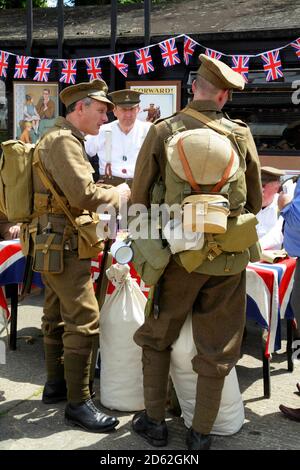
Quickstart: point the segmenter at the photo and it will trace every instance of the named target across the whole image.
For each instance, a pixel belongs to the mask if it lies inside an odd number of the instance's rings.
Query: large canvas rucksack
[[[32,213],[33,205],[32,163],[35,146],[34,144],[25,143],[19,140],[9,140],[1,143],[2,153],[0,160],[0,209],[7,217],[8,221],[13,222],[28,222]]]

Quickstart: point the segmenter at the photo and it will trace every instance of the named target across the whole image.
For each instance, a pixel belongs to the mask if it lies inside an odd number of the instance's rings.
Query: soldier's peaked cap
[[[109,95],[115,105],[122,107],[133,107],[139,104],[140,102],[140,97],[141,93],[134,90],[126,89],[122,89],[124,90],[120,90],[112,92]]]
[[[285,171],[280,169],[268,166],[265,166],[261,167],[261,177],[262,183],[266,183],[274,181],[280,181],[280,177],[285,175]]]
[[[102,102],[107,105],[109,111],[113,110],[114,106],[112,102],[107,98],[107,94],[108,88],[106,83],[102,80],[97,79],[90,82],[85,82],[74,85],[69,86],[60,92],[60,98],[63,103],[67,107],[76,102],[87,97],[89,97],[95,100]]]
[[[201,62],[201,64],[197,72],[197,74],[201,76],[213,85],[221,89],[243,90],[245,85],[245,81],[242,76],[242,75],[234,71],[227,65],[221,61],[207,56],[204,54],[200,54],[199,58]]]

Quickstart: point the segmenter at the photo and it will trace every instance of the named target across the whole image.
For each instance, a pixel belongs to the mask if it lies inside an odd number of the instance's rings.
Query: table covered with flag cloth
[[[281,333],[280,322],[285,316],[293,284],[294,273],[297,261],[293,258],[288,258],[274,264],[262,263],[249,263],[246,272],[247,308],[247,318],[253,319],[268,331],[267,336],[265,352],[266,357],[270,357],[271,354],[281,348]]]

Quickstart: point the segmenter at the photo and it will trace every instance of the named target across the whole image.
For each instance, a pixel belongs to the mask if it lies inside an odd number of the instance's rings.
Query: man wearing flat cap
[[[114,185],[118,184],[125,181],[130,185],[133,177],[137,155],[146,136],[150,126],[151,125],[136,118],[140,110],[140,93],[133,90],[125,89],[113,92],[109,94],[115,106],[113,111],[117,120],[114,121],[101,127],[98,135],[94,136],[88,136],[85,146],[87,154],[91,157],[97,154],[99,159],[99,165],[100,181]]]
[[[37,145],[34,155],[33,178],[34,200],[34,212],[31,224],[24,228],[25,243],[28,232],[34,233],[34,269],[41,272],[45,288],[44,314],[42,321],[47,378],[42,397],[43,403],[50,404],[65,400],[68,402],[65,411],[66,422],[94,432],[104,432],[113,429],[119,423],[116,418],[107,415],[98,410],[91,399],[90,368],[92,347],[98,336],[99,309],[94,293],[90,272],[91,258],[96,255],[92,245],[97,244],[96,232],[83,251],[82,231],[77,231],[77,226],[93,229],[92,214],[101,205],[118,207],[120,196],[128,200],[130,193],[129,187],[125,183],[115,188],[96,185],[92,177],[92,169],[84,148],[85,134],[97,134],[101,125],[107,122],[107,111],[112,109],[113,105],[107,97],[107,86],[103,80],[95,80],[89,83],[83,83],[65,88],[60,94],[60,98],[66,108],[66,118],[58,117],[53,128],[44,135]],[[41,171],[40,166],[46,174],[46,180]]]
[[[142,347],[143,355],[144,394],[146,410],[135,415],[132,424],[134,430],[154,446],[165,446],[168,441],[168,432],[165,420],[165,406],[172,344],[178,337],[182,326],[188,314],[192,312],[193,332],[197,353],[193,360],[193,367],[198,376],[195,408],[192,426],[188,431],[186,442],[189,450],[209,449],[211,442],[211,431],[219,409],[224,380],[240,358],[240,347],[244,329],[246,305],[245,269],[250,259],[254,261],[259,259],[250,255],[256,246],[255,217],[250,215],[254,231],[252,240],[240,237],[243,244],[235,251],[224,251],[212,240],[210,244],[207,237],[203,250],[186,251],[172,256],[159,282],[159,298],[155,306],[155,316],[150,314],[134,336],[136,343]],[[231,97],[232,90],[243,90],[245,83],[242,76],[220,61],[200,54],[201,65],[192,86],[194,97],[187,107],[169,118],[159,121],[151,127],[138,156],[132,188],[132,204],[140,203],[149,207],[152,201],[153,185],[160,177],[166,184],[170,179],[170,168],[166,166],[166,141],[175,132],[211,127],[220,134],[232,136],[239,156],[239,164],[235,183],[224,186],[230,205],[229,222],[232,217],[230,226],[234,226],[237,219],[245,212],[255,214],[261,209],[261,196],[260,167],[255,144],[248,126],[242,122],[231,120],[222,113],[222,108]],[[171,195],[171,187],[167,187],[168,204],[181,202],[179,188]],[[186,182],[181,192],[186,196]],[[209,193],[214,186],[205,187]]]
[[[282,231],[283,219],[279,214],[278,201],[279,191],[281,184],[281,178],[285,175],[284,171],[273,167],[265,166],[261,168],[262,196],[263,196],[262,203],[262,208],[256,216],[258,220],[257,231],[261,248],[264,250],[270,249],[275,250],[282,248],[283,236]]]

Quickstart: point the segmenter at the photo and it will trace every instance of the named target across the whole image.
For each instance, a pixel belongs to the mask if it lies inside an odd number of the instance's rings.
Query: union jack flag
[[[76,68],[76,60],[64,60],[63,63],[63,67],[61,73],[61,77],[58,81],[70,84],[69,83],[75,84]]]
[[[220,60],[220,59],[223,54],[217,51],[210,49],[207,48],[205,51],[205,55],[209,56],[208,57]]]
[[[7,72],[8,62],[9,53],[2,51],[0,51],[0,75],[1,77],[5,77],[7,76]]]
[[[114,66],[119,70],[119,72],[123,74],[123,76],[127,77],[128,71],[128,64],[123,62],[124,60],[124,54],[115,54],[117,55],[109,56],[109,59]]]
[[[48,82],[49,75],[51,67],[52,61],[51,59],[38,59],[38,64],[36,68],[35,76],[34,76],[33,80],[44,82]]]
[[[248,82],[248,78],[249,64],[250,57],[248,56],[232,56],[232,70],[233,70],[238,73],[241,74],[245,81]]]
[[[187,66],[194,52],[195,46],[198,44],[190,38],[189,37],[185,37],[184,40],[184,61]]]
[[[96,79],[102,79],[101,74],[102,74],[102,70],[100,64],[100,59],[98,58],[87,58],[89,59],[85,59],[85,60],[87,67],[87,72],[89,76],[90,81]]]
[[[149,47],[148,48],[144,48],[136,51],[135,50],[136,62],[138,69],[138,74],[140,75],[148,73],[152,71],[154,71],[154,69],[152,61],[152,56],[151,58]]]
[[[279,55],[279,50],[275,50],[277,51],[270,51],[260,55],[264,63],[263,67],[266,73],[266,80],[269,81],[275,80],[279,78],[283,77],[282,66],[281,61]]]
[[[26,78],[28,69],[29,67],[29,63],[30,57],[22,56],[16,56],[16,60],[15,69],[14,78]]]
[[[161,53],[164,67],[174,66],[175,65],[180,63],[181,62],[179,56],[177,48],[175,43],[175,39],[174,38],[165,41],[159,44],[160,50],[161,48]]]
[[[291,43],[291,46],[295,49],[297,50],[295,51],[298,58],[300,59],[300,39],[299,37],[296,41]]]
[[[294,273],[296,264],[295,259],[288,258],[280,262],[272,264],[262,263],[249,263],[246,270],[247,288],[247,317],[256,321],[264,328],[268,330],[265,354],[266,358],[281,347],[281,340],[280,319],[286,318],[288,300],[292,291]]]

